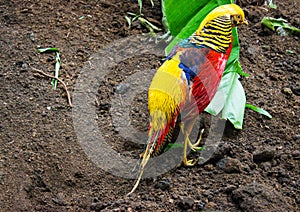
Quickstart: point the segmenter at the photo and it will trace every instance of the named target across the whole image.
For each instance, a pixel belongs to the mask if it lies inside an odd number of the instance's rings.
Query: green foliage
[[[140,20],[141,25],[142,25],[148,29],[151,34],[155,34],[154,31],[161,31],[161,29],[153,24],[145,18],[144,19],[143,14],[137,14],[129,12],[126,13],[131,16],[133,17],[131,18],[127,16],[125,16],[125,18],[128,24],[129,28],[131,27],[132,23],[133,22],[138,20],[139,22]]]
[[[269,4],[268,3],[269,8],[276,9],[277,9],[277,7],[273,2],[272,0],[268,0]]]
[[[61,67],[60,55],[59,50],[57,48],[53,48],[53,47],[51,48],[39,48],[38,51],[39,53],[54,52],[55,52],[56,56],[55,58],[56,60],[55,67],[55,71],[54,75],[57,79],[58,77],[59,75],[60,65]],[[58,81],[54,77],[51,82],[51,83],[53,90],[56,90],[57,85]]]
[[[247,77],[250,75],[242,71],[242,68],[239,62],[239,58],[240,46],[239,46],[237,29],[235,27],[232,33],[234,40],[231,54],[227,62],[225,70],[219,87],[215,97],[213,99],[210,104],[206,109],[206,111],[213,115],[218,115],[222,110],[222,118],[228,120],[238,129],[242,129],[243,120],[246,101],[245,92],[239,80],[240,75]],[[180,0],[164,0],[163,9],[166,16],[168,26],[170,31],[174,38],[170,44],[166,47],[166,54],[168,54],[175,45],[181,40],[187,38],[197,29],[201,22],[207,15],[211,11],[215,8],[221,5],[234,3],[233,0]]]
[[[217,115],[222,111],[221,117],[228,120],[238,129],[242,129],[243,119],[246,100],[245,93],[243,88],[239,80],[238,81],[239,75],[235,70],[234,72],[235,66],[240,65],[237,63],[233,63],[228,72],[223,75],[222,79],[222,83],[221,83],[215,96],[211,102],[205,110],[207,112],[213,115]]]
[[[245,107],[250,109],[261,114],[266,116],[271,119],[272,117],[268,112],[263,109],[253,105],[247,103]]]
[[[300,33],[300,29],[289,25],[285,19],[279,18],[278,19],[270,17],[264,17],[261,23],[270,29],[274,31],[275,31],[275,27],[281,27],[286,30],[294,32]]]
[[[139,8],[140,15],[142,12],[142,0],[138,0]]]
[[[237,73],[231,72],[223,77],[223,82],[219,87],[219,89],[212,101],[210,105],[204,110],[213,115],[218,115],[222,110],[222,118],[228,120],[238,129],[242,129],[243,118],[246,99],[244,90],[239,80],[238,81],[239,76]],[[236,100],[231,101],[232,97]]]
[[[140,15],[142,12],[143,0],[136,0],[138,1],[139,9]],[[150,0],[150,1],[153,8],[154,4],[153,0]]]
[[[56,48],[54,47],[50,47],[48,48],[39,48],[38,51],[39,53],[54,52],[58,52],[60,51]]]
[[[143,14],[142,13],[143,2],[142,0],[138,0],[139,10],[139,14],[134,13],[130,12],[128,12],[126,13],[130,16],[125,16],[125,18],[128,24],[129,28],[131,28],[132,23],[137,20],[140,21],[141,25],[142,25],[148,29],[151,34],[155,34],[154,31],[161,31],[161,29],[153,24],[145,18]],[[150,0],[152,6],[153,8],[154,4],[152,0]]]

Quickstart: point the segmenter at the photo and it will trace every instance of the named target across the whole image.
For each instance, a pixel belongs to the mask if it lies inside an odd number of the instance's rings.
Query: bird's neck
[[[206,24],[198,35],[196,31],[193,35],[190,36],[189,41],[195,45],[201,47],[207,47],[212,49],[218,52],[223,52],[224,54],[229,47],[232,40],[231,41],[232,29],[232,23],[229,16],[221,16],[219,17],[214,19]]]

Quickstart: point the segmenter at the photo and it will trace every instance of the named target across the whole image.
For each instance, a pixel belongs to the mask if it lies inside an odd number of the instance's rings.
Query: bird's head
[[[231,19],[233,27],[240,25],[244,25],[242,24],[248,25],[248,23],[244,16],[244,13],[241,14],[231,15]]]
[[[234,27],[238,25],[242,25],[243,24],[248,25],[248,23],[246,19],[243,11],[238,5],[234,4],[225,4],[227,5],[222,5],[216,8],[209,13],[203,20],[198,28],[196,32],[196,34],[200,34],[203,28],[207,23],[216,18],[222,16],[229,16],[231,19],[232,23],[232,27]]]

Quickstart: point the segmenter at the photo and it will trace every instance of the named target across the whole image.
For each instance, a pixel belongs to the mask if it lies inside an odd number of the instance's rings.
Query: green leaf
[[[161,29],[150,22],[146,19],[141,17],[137,18],[139,19],[142,25],[146,26],[149,30],[151,32],[154,30],[158,31],[162,30]]]
[[[227,62],[223,75],[222,80],[224,76],[225,75],[230,72],[234,72],[240,75],[245,77],[249,77],[250,75],[247,73],[243,72],[240,62],[239,62],[236,57],[235,60],[234,60],[229,63]]]
[[[60,54],[58,49],[54,47],[49,47],[51,48],[39,48],[38,51],[39,53],[54,52],[55,52],[56,56],[55,58],[56,60],[55,67],[55,71],[54,76],[57,78],[58,78],[59,74],[59,72],[61,64],[60,58]],[[58,81],[54,77],[51,82],[51,83],[53,90],[56,90],[57,85]]]
[[[56,53],[56,57],[55,72],[55,77],[57,78],[59,77],[60,65],[61,67],[60,55],[58,51]],[[51,85],[52,84],[54,90],[56,90],[57,85],[58,81],[57,79],[52,79]]]
[[[139,8],[139,12],[141,15],[142,11],[142,0],[138,0]]]
[[[152,8],[153,6],[154,8],[154,4],[153,0],[150,0]]]
[[[289,25],[285,19],[280,18],[278,19],[270,17],[265,17],[263,18],[261,23],[270,29],[274,31],[275,31],[275,27],[281,27],[287,30],[293,31],[299,33],[300,33],[300,29]]]
[[[238,61],[239,58],[240,48],[238,40],[238,35],[237,28],[233,28],[232,30],[232,34],[234,41],[233,39],[232,49],[231,53],[227,62],[226,67],[224,72],[226,73],[226,71],[227,67],[228,67],[237,61]]]
[[[132,24],[131,20],[128,16],[124,16],[128,24],[128,27],[131,28],[131,24]]]
[[[273,2],[273,0],[267,0],[268,2],[268,4],[269,8],[276,9],[277,9],[277,7]]]
[[[51,48],[39,48],[38,51],[39,53],[52,52],[59,52],[59,50],[58,49],[54,47],[49,47]]]
[[[233,76],[234,79],[230,87],[230,90],[227,97],[224,107],[222,111],[222,118],[228,120],[233,124],[236,129],[242,129],[244,114],[246,99],[244,90],[242,85],[239,80],[238,81],[239,76],[237,73],[231,72],[234,77]]]
[[[296,53],[292,50],[286,50],[287,53],[293,54]]]
[[[245,107],[250,109],[261,114],[266,116],[271,119],[272,119],[272,116],[265,110],[256,106],[252,105],[247,103],[245,106]]]
[[[208,106],[205,111],[213,115],[217,115],[222,111],[222,118],[229,120],[233,124],[236,129],[242,129],[242,125],[243,121],[245,105],[246,101],[245,94],[244,90],[239,80],[238,81],[239,75],[235,72],[231,71],[224,75],[221,82],[216,94]]]
[[[200,0],[202,1],[196,0],[165,0],[164,3],[165,14],[168,22],[170,31],[173,36],[175,36],[182,33],[184,27],[188,26],[190,30],[188,33],[188,36],[194,32],[198,27],[200,23],[209,12],[213,9],[220,5],[233,3],[233,0]],[[186,38],[185,36],[180,38]]]
[[[129,12],[127,12],[128,15],[135,16],[140,16],[140,15],[135,13]]]
[[[165,13],[165,7],[164,0],[162,0],[161,4],[162,16],[162,24],[165,30],[165,31],[169,32],[168,22],[167,21]]]

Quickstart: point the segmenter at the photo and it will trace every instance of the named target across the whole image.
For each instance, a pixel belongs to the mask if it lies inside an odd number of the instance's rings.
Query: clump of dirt
[[[72,110],[68,105],[65,92],[59,83],[58,90],[52,90],[49,78],[37,75],[31,66],[52,74],[53,70],[54,55],[37,53],[37,47],[56,47],[60,49],[62,65],[61,76],[71,93],[79,74],[91,56],[98,52],[108,44],[122,38],[148,32],[139,22],[135,22],[130,30],[124,17],[128,11],[138,13],[139,9],[137,1],[56,1],[4,1],[0,2],[1,45],[0,82],[1,86],[0,121],[0,179],[1,189],[0,193],[1,207],[2,211],[87,211],[91,210],[142,211],[200,210],[243,211],[299,211],[299,201],[300,117],[299,78],[300,54],[299,33],[283,37],[263,27],[260,22],[264,16],[283,18],[296,27],[300,28],[298,0],[274,1],[278,9],[271,9],[260,1],[238,1],[243,7],[250,24],[248,28],[239,28],[239,35],[241,46],[240,58],[244,71],[251,75],[247,78],[241,78],[247,97],[247,102],[266,109],[274,117],[271,119],[246,109],[243,130],[239,131],[235,130],[228,124],[219,146],[211,160],[204,164],[189,168],[180,166],[154,179],[143,180],[135,193],[128,197],[124,195],[132,189],[134,181],[111,175],[95,165],[85,153],[77,140],[72,121]],[[105,133],[111,147],[129,157],[137,158],[144,145],[135,144],[120,136],[118,131],[111,123],[111,118],[109,114],[111,97],[117,92],[126,92],[126,85],[122,84],[125,79],[139,69],[154,69],[159,67],[162,57],[147,54],[143,57],[137,57],[120,63],[105,79],[99,87],[95,104],[97,104],[98,125]],[[148,118],[145,91],[137,94],[131,107],[130,117],[135,128],[146,131]],[[160,1],[154,1],[155,5],[152,9],[150,1],[143,1],[143,13],[160,24],[161,15]]]

